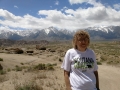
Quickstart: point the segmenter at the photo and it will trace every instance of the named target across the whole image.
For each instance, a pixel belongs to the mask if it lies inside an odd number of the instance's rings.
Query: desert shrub
[[[3,58],[0,58],[0,61],[3,61]]]
[[[111,60],[106,63],[109,64],[114,65],[112,64],[116,65],[120,63],[120,61],[113,61]]]
[[[40,47],[39,50],[46,50],[46,47]]]
[[[24,63],[19,63],[22,65],[24,65]]]
[[[63,59],[59,58],[59,62],[62,62],[62,60]]]
[[[34,69],[34,68],[30,66],[30,67],[27,68],[28,73],[29,71],[33,71]]]
[[[24,51],[22,49],[16,48],[15,53],[18,54],[22,54]]]
[[[34,51],[33,50],[30,50],[26,51],[26,53],[34,53]]]
[[[49,66],[48,65],[47,70],[54,70],[53,66]]]
[[[35,83],[29,83],[31,82],[27,83],[20,85],[22,84],[16,85],[15,86],[15,90],[43,90],[42,86],[38,85]]]
[[[54,70],[54,67],[53,66],[57,65],[55,64],[51,64],[50,63],[46,64],[47,71],[48,70]]]
[[[46,69],[45,64],[39,63],[41,64],[36,65],[34,68],[34,69],[41,70],[45,70]]]
[[[57,52],[54,50],[50,50],[50,52]]]
[[[6,74],[6,71],[2,70],[0,70],[0,75],[2,75]]]
[[[56,66],[57,66],[57,63],[55,63],[51,65]]]
[[[102,63],[98,61],[97,62],[98,65],[102,65]]]
[[[102,59],[99,61],[106,61],[107,60],[107,56],[103,55],[102,54],[100,58]]]
[[[54,70],[54,67],[52,67],[56,65],[57,64],[53,64],[47,63],[49,64],[43,64],[41,63],[39,64],[35,66],[34,65],[34,69],[39,70]]]
[[[9,68],[6,70],[9,72],[12,70]]]
[[[114,61],[114,64],[119,64],[119,61]]]
[[[46,67],[52,66],[53,65],[49,63],[45,65],[47,66]]]
[[[113,64],[113,61],[108,61],[107,64]]]
[[[120,63],[120,61],[115,61],[118,63]]]
[[[22,67],[16,65],[16,69],[14,70],[18,71],[22,71]]]

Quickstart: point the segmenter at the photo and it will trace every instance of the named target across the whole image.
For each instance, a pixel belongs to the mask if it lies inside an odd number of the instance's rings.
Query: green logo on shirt
[[[75,58],[74,61],[74,65],[75,69],[81,69],[85,70],[89,68],[89,69],[92,68],[93,68],[94,64],[94,60],[92,58],[86,57],[79,58],[81,57],[77,58]]]

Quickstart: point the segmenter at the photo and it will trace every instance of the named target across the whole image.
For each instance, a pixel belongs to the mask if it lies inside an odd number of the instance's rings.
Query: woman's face
[[[85,51],[87,48],[89,44],[89,39],[86,37],[82,37],[78,39],[77,42],[77,49],[81,51]]]

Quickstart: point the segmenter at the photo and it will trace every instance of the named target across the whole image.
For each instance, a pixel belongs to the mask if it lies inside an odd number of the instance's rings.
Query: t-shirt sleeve
[[[67,71],[70,71],[71,63],[70,56],[70,52],[68,50],[66,53],[62,64],[61,67],[62,68]]]
[[[94,56],[94,71],[97,71],[98,69],[97,61],[96,60],[96,56],[93,50],[93,56],[94,54],[93,58]]]

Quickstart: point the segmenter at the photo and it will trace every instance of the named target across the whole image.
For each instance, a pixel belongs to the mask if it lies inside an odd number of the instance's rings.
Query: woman
[[[97,65],[94,51],[88,48],[90,42],[90,38],[88,33],[83,30],[80,30],[76,32],[73,38],[73,48],[68,50],[65,55],[63,63],[61,67],[62,68],[64,69],[64,75],[66,87],[66,90],[100,90],[99,87],[99,82],[98,73],[97,69],[98,71],[98,67]]]

